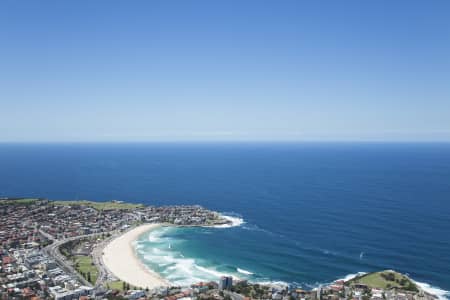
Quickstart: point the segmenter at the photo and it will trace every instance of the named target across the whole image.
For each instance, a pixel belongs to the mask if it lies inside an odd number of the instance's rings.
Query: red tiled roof
[[[7,256],[6,256],[2,258],[2,263],[5,264],[9,264],[13,262],[14,262],[14,258]]]

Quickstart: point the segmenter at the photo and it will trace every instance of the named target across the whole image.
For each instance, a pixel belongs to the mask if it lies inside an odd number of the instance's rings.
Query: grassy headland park
[[[134,253],[133,243],[139,235],[162,226],[217,226],[221,228],[232,226],[233,222],[230,218],[197,205],[165,206],[161,207],[115,201],[102,202],[83,200],[65,201],[54,201],[41,198],[1,198],[0,203],[0,215],[2,219],[0,226],[0,257],[8,273],[0,272],[0,280],[15,286],[25,286],[29,280],[46,280],[49,287],[43,290],[36,284],[33,293],[48,295],[56,299],[61,299],[68,296],[101,294],[114,295],[113,299],[121,299],[135,293],[150,299],[161,299],[169,296],[174,300],[187,295],[201,299],[211,299],[224,300],[232,296],[236,299],[251,297],[255,299],[332,300],[367,300],[432,300],[436,297],[424,291],[407,276],[394,271],[388,270],[361,275],[347,281],[339,280],[312,290],[303,290],[296,287],[289,289],[271,284],[267,286],[233,278],[233,288],[227,291],[220,288],[220,282],[195,283],[190,287],[178,287],[151,270],[144,268]],[[22,282],[16,280],[21,276],[19,271],[25,268],[32,270]],[[0,294],[14,295],[14,289],[3,290],[0,286]],[[9,278],[15,278],[13,283]]]

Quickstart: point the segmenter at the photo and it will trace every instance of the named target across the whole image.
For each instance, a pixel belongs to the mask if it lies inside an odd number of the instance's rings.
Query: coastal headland
[[[101,299],[105,294],[135,299],[158,299],[175,300],[189,297],[193,299],[241,300],[248,296],[253,299],[336,300],[346,299],[373,300],[421,300],[446,299],[445,290],[441,294],[430,292],[429,288],[412,280],[407,276],[391,270],[364,274],[323,285],[311,290],[303,290],[296,287],[279,286],[275,284],[259,284],[225,276],[216,281],[194,283],[189,286],[180,287],[174,286],[162,276],[146,267],[137,256],[134,243],[139,236],[163,226],[228,227],[239,224],[233,223],[233,219],[196,205],[165,206],[160,207],[131,204],[120,201],[101,202],[87,201],[51,201],[39,198],[1,198],[0,203],[0,215],[2,219],[0,226],[0,258],[2,262],[2,270],[0,278],[7,288],[0,287],[0,296],[4,296],[8,299],[24,295],[47,295],[54,299],[75,299],[85,295],[89,299]],[[45,282],[45,285],[34,283]],[[20,270],[27,270],[26,274]]]

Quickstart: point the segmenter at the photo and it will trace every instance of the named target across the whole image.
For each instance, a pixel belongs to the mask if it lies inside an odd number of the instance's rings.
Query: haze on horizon
[[[0,142],[133,141],[249,141],[311,140],[328,141],[450,141],[450,1],[221,1],[11,1],[0,2]]]

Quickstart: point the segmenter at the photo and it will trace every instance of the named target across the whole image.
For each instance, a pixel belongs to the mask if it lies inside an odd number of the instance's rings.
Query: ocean
[[[394,268],[441,294],[450,289],[450,144],[428,143],[159,143],[105,144],[0,144],[0,196],[45,197],[51,199],[83,199],[104,201],[115,199],[152,205],[199,204],[234,218],[236,226],[225,228],[162,228],[142,235],[136,243],[137,253],[144,263],[173,282],[187,284],[194,281],[215,279],[224,273],[258,282],[280,282],[310,288],[358,273]]]

